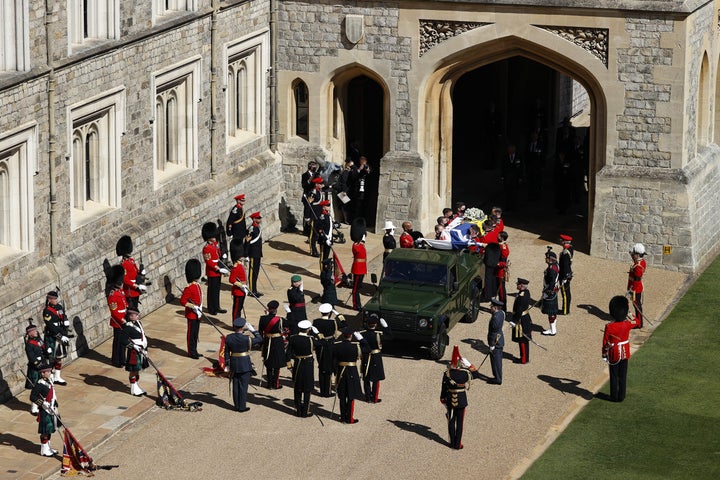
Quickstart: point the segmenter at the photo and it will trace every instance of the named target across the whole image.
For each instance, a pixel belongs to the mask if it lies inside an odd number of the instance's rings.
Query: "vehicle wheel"
[[[436,339],[430,346],[430,358],[434,360],[439,360],[443,358],[447,344],[447,337],[446,330],[445,326],[442,326],[438,334]]]
[[[462,318],[463,323],[474,323],[477,319],[480,310],[481,296],[481,290],[477,286],[473,286],[473,292],[468,309],[466,315]]]

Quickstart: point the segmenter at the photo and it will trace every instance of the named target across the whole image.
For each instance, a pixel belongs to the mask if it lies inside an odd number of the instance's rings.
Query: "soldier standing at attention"
[[[227,313],[227,310],[220,308],[220,300],[221,276],[229,274],[229,270],[220,265],[221,250],[216,238],[218,234],[216,223],[209,222],[202,225],[202,237],[206,242],[202,252],[205,263],[205,274],[207,278],[207,306],[208,312],[212,315]]]
[[[139,312],[137,308],[130,306],[127,309],[126,320],[122,330],[125,336],[124,341],[126,348],[126,358],[127,360],[125,368],[129,373],[130,393],[135,396],[141,396],[147,393],[139,387],[140,372],[144,369],[144,363],[147,362],[147,339],[141,322],[139,318]]]
[[[629,338],[630,329],[641,328],[641,318],[636,316],[632,321],[628,320],[629,307],[627,298],[622,296],[614,296],[609,303],[609,311],[614,320],[606,325],[604,330],[602,352],[603,360],[609,363],[610,385],[610,395],[611,401],[622,402],[626,394],[626,382],[628,363],[630,357]]]
[[[247,234],[247,227],[244,209],[245,199],[245,194],[239,194],[234,197],[236,204],[230,211],[226,224],[226,232],[228,237],[232,236],[233,239],[238,239],[243,242]]]
[[[201,277],[201,271],[202,267],[200,261],[196,259],[191,259],[186,262],[185,269],[186,280],[188,284],[182,293],[180,300],[181,305],[185,306],[185,315],[187,322],[187,349],[189,358],[199,359],[199,354],[197,351],[200,321],[202,314],[203,299],[202,290],[198,282]]]
[[[323,292],[321,298],[321,303],[329,303],[330,305],[334,305],[338,303],[337,296],[337,291],[335,282],[334,265],[333,258],[328,258],[323,261],[320,276],[320,281],[323,288]]]
[[[43,365],[49,364],[50,351],[42,340],[36,325],[32,324],[32,319],[30,324],[26,327],[25,350],[28,361],[27,376],[25,388],[32,389],[41,377],[39,368]],[[31,402],[31,414],[36,415],[40,412],[37,404]]]
[[[111,289],[107,299],[108,306],[110,311],[110,325],[113,329],[113,336],[111,360],[113,367],[122,368],[125,364],[125,353],[122,346],[121,333],[122,326],[125,322],[126,310],[128,306],[123,286],[123,280],[125,273],[122,265],[116,265],[110,268],[108,279],[108,284]]]
[[[562,302],[561,307],[558,313],[562,315],[568,315],[570,310],[571,300],[571,291],[570,284],[573,275],[572,268],[572,260],[574,253],[574,249],[571,243],[573,238],[568,235],[561,234],[560,237],[563,249],[560,255],[559,262],[559,280],[560,284],[559,288],[560,298]]]
[[[225,371],[230,373],[232,379],[233,389],[233,400],[235,410],[242,413],[250,409],[246,404],[249,381],[252,376],[255,372],[253,366],[250,356],[252,346],[262,343],[262,338],[258,332],[242,317],[238,317],[233,320],[234,333],[230,334],[226,336],[225,350]]]
[[[529,314],[531,294],[528,288],[529,281],[522,278],[517,278],[517,288],[518,292],[513,304],[513,321],[509,323],[513,327],[511,339],[519,344],[520,354],[520,363],[525,364],[529,362],[529,346],[532,335],[532,320]]]
[[[342,331],[342,338],[333,344],[332,351],[335,368],[337,394],[340,411],[341,423],[354,424],[360,421],[354,417],[354,408],[355,400],[362,399],[362,391],[358,366],[362,358],[362,354],[369,351],[367,343],[360,333],[356,332],[350,327],[345,327]]]
[[[330,213],[330,200],[323,200],[317,205],[321,208],[319,214],[315,220],[314,218],[313,226],[315,233],[315,239],[318,249],[320,266],[325,259],[329,258],[333,243],[332,234],[332,219]]]
[[[258,329],[262,334],[263,339],[262,356],[267,374],[268,384],[267,389],[282,389],[279,380],[280,369],[286,364],[285,357],[285,349],[283,337],[286,328],[285,319],[277,315],[277,310],[279,306],[279,302],[273,300],[267,303],[266,315],[260,317]]]
[[[232,285],[231,294],[233,302],[231,313],[233,319],[237,318],[242,316],[242,312],[246,295],[249,291],[247,284],[247,276],[242,262],[244,254],[244,237],[234,237],[230,244],[230,254],[233,265],[229,278],[229,283]]]
[[[510,263],[509,260],[510,249],[507,243],[508,235],[504,230],[499,232],[498,238],[499,252],[499,259],[494,271],[497,284],[497,297],[505,306],[507,301],[506,280]],[[506,310],[506,306],[502,309]]]
[[[322,208],[320,204],[325,200],[323,191],[324,183],[323,178],[319,176],[312,179],[313,189],[306,197],[306,202],[309,206],[310,222],[310,230],[308,242],[311,248],[311,256],[315,257],[319,257],[319,254],[317,250],[318,238],[317,230],[320,212]]]
[[[61,378],[62,359],[67,356],[67,350],[69,343],[69,339],[67,335],[67,328],[69,324],[63,305],[58,302],[58,293],[54,291],[47,292],[45,309],[43,311],[43,319],[45,323],[44,338],[44,343],[50,352],[53,359],[54,370],[53,383],[66,386],[67,382]]]
[[[395,249],[397,245],[394,236],[394,231],[395,227],[391,221],[386,221],[384,227],[385,233],[383,236],[383,247],[384,245],[383,262],[385,259],[393,249]]]
[[[290,334],[298,334],[297,324],[301,321],[307,319],[304,290],[302,279],[301,275],[292,275],[290,279],[291,281],[291,288],[287,290],[287,296],[288,302],[286,310],[288,314],[288,326],[290,330]]]
[[[542,331],[543,335],[555,336],[557,332],[556,329],[556,319],[558,311],[558,300],[559,266],[557,260],[557,255],[551,251],[547,251],[545,255],[546,267],[543,278],[543,282],[542,305],[541,312],[548,316],[549,325],[549,329]]]
[[[352,295],[352,308],[357,311],[361,311],[360,290],[361,292],[364,277],[367,273],[367,254],[365,246],[366,225],[364,217],[354,219],[351,226],[350,235],[353,242],[352,248],[353,260],[351,268],[351,272],[353,276]]]
[[[503,311],[504,303],[494,298],[491,301],[491,316],[488,327],[487,341],[490,349],[490,356],[493,379],[488,380],[488,383],[502,385],[502,358],[504,346],[504,337],[502,329],[505,321],[505,312]]]
[[[448,423],[448,430],[450,441],[450,447],[453,449],[463,449],[462,439],[465,411],[468,404],[466,391],[469,387],[471,381],[475,378],[480,378],[476,368],[468,361],[460,356],[459,349],[456,345],[453,350],[451,361],[445,373],[443,374],[440,401],[447,408],[446,416]]]
[[[147,291],[147,287],[143,284],[137,284],[139,269],[134,259],[131,255],[133,248],[132,238],[126,235],[120,238],[116,244],[116,254],[122,257],[121,264],[124,270],[123,287],[128,305],[138,308],[139,304],[139,295]]]
[[[406,221],[401,224],[403,232],[400,236],[400,248],[410,248],[410,249],[414,248],[414,239],[412,233],[413,232],[412,227],[412,222]]]
[[[39,407],[39,412],[37,418],[41,444],[40,455],[51,457],[59,453],[58,451],[51,448],[49,443],[51,436],[56,430],[56,417],[58,410],[58,404],[55,390],[51,379],[52,371],[51,365],[46,364],[39,367],[40,377],[33,388],[30,395],[30,401]]]
[[[245,253],[249,259],[249,278],[248,287],[254,296],[259,297],[264,295],[257,290],[257,280],[261,266],[262,252],[262,239],[260,226],[262,217],[259,211],[250,215],[252,222],[245,240]]]
[[[316,349],[316,355],[318,363],[318,384],[320,397],[332,397],[331,388],[331,381],[334,368],[332,356],[332,345],[342,329],[347,326],[344,316],[335,311],[331,303],[324,303],[319,306],[319,310],[321,317],[313,321],[313,327],[317,330],[318,342]],[[330,317],[333,311],[336,315],[335,319]]]
[[[369,403],[377,403],[381,402],[379,395],[380,381],[385,379],[384,367],[382,356],[382,337],[384,333],[390,333],[388,323],[382,318],[378,319],[377,314],[373,313],[367,318],[367,329],[360,332],[363,338],[367,341],[369,350],[368,352],[362,355],[362,364],[363,386],[365,396],[365,400]],[[376,329],[379,322],[382,330]]]
[[[635,312],[635,320],[639,320],[639,328],[643,328],[643,315],[642,310],[643,298],[643,276],[647,266],[644,256],[646,252],[644,245],[640,243],[635,243],[630,251],[630,253],[633,263],[629,272],[627,287],[627,294],[631,299]]]
[[[318,164],[315,160],[308,162],[308,170],[301,175],[301,185],[303,192],[302,197],[304,210],[303,221],[303,234],[307,236],[310,234],[311,222],[312,220],[311,205],[308,198],[314,188],[313,179],[319,177],[318,172],[317,174]]]
[[[296,408],[296,415],[303,418],[312,416],[309,410],[310,406],[311,393],[314,387],[314,369],[313,352],[315,348],[315,339],[311,336],[310,331],[313,327],[311,322],[305,319],[298,323],[299,334],[289,336],[286,352],[287,366],[292,372],[292,377],[294,384],[294,404]]]

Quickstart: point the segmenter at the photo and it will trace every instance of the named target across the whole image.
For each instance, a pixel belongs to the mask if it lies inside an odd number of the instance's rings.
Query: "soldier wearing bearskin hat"
[[[52,363],[54,367],[53,382],[60,385],[66,385],[67,383],[61,376],[62,361],[67,355],[67,350],[70,342],[67,329],[70,324],[65,313],[64,307],[59,301],[57,291],[49,291],[46,296],[45,306],[43,310],[43,319],[45,324],[44,335],[44,343],[51,353]]]
[[[248,230],[248,234],[245,238],[245,254],[249,261],[249,270],[248,287],[254,296],[259,297],[263,294],[257,291],[257,281],[261,267],[262,251],[262,246],[261,223],[262,217],[259,211],[251,214],[250,216],[252,223]]]
[[[352,308],[358,311],[361,309],[360,293],[362,286],[364,277],[367,273],[367,252],[365,247],[366,225],[365,219],[361,217],[353,220],[350,231],[350,236],[353,242],[352,248],[353,260],[351,268],[351,272],[353,276],[352,297]]]
[[[147,362],[147,338],[145,335],[144,329],[139,317],[139,310],[131,305],[127,307],[126,321],[122,329],[124,336],[124,346],[126,350],[126,364],[125,368],[129,373],[130,393],[135,396],[141,396],[147,393],[139,387],[140,374]]]
[[[128,305],[127,300],[123,286],[123,281],[125,274],[124,268],[120,265],[115,265],[111,267],[108,278],[108,285],[110,292],[107,297],[107,301],[110,312],[110,325],[113,329],[113,337],[111,361],[113,366],[120,368],[124,366],[125,362],[125,356],[121,338],[121,329],[125,321],[126,313]]]
[[[456,345],[453,350],[451,361],[446,371],[443,375],[441,388],[440,401],[446,408],[446,416],[448,423],[448,430],[450,441],[450,447],[454,449],[463,449],[462,439],[465,413],[465,410],[468,405],[466,392],[469,387],[471,381],[479,377],[477,370],[471,363],[460,355],[459,349]]]
[[[189,259],[185,265],[185,274],[188,285],[184,289],[179,302],[185,307],[185,315],[187,322],[187,346],[188,356],[194,359],[199,358],[197,347],[199,332],[200,320],[202,315],[203,299],[203,295],[202,290],[198,282],[201,277],[201,271],[202,267],[200,261],[196,259]]]
[[[124,270],[123,287],[128,305],[138,308],[139,304],[139,295],[147,291],[147,287],[142,283],[138,283],[138,274],[141,273],[139,268],[131,254],[133,250],[133,244],[130,236],[125,235],[120,238],[116,245],[116,254],[122,258],[121,263]]]
[[[642,324],[640,318],[636,316],[632,320],[628,320],[629,304],[627,297],[615,296],[610,300],[609,307],[610,314],[614,320],[605,326],[602,347],[602,358],[609,364],[610,384],[610,397],[612,401],[622,402],[626,394],[626,382],[628,363],[630,356],[629,335],[630,329],[641,328]]]
[[[202,253],[205,264],[205,274],[207,278],[207,305],[208,311],[211,315],[215,315],[219,313],[223,314],[228,311],[220,307],[220,288],[222,275],[228,275],[230,271],[220,264],[221,251],[220,246],[217,240],[218,233],[216,224],[212,222],[207,222],[202,227],[202,237],[205,242]]]
[[[233,301],[231,313],[233,319],[243,316],[242,312],[246,295],[249,291],[247,284],[247,276],[242,262],[244,255],[244,238],[234,237],[230,244],[230,254],[233,265],[230,273],[229,282],[232,286],[231,294]]]
[[[38,432],[40,436],[40,455],[51,457],[58,454],[58,451],[51,448],[49,443],[51,436],[56,430],[56,416],[58,413],[58,403],[56,394],[52,380],[52,366],[48,364],[44,364],[38,367],[40,373],[40,377],[32,389],[30,396],[30,401],[38,407]]]

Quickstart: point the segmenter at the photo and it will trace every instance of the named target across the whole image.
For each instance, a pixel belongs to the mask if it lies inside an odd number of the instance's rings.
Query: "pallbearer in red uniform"
[[[626,382],[628,363],[630,357],[629,334],[630,330],[641,327],[641,319],[636,316],[632,321],[628,320],[629,304],[627,298],[622,296],[614,296],[609,303],[609,311],[614,320],[606,325],[603,336],[602,355],[604,360],[609,363],[610,383],[610,397],[612,401],[622,402],[626,394]]]
[[[125,365],[125,356],[121,337],[122,335],[121,331],[122,327],[125,322],[126,310],[128,306],[125,293],[123,289],[123,281],[125,273],[122,265],[114,265],[110,270],[108,277],[108,284],[111,289],[107,299],[108,306],[110,311],[110,325],[113,329],[113,337],[111,361],[113,366],[121,368]]]
[[[360,312],[361,306],[360,295],[360,291],[362,287],[364,277],[367,273],[367,252],[364,244],[366,232],[366,224],[364,218],[356,218],[351,225],[350,234],[353,243],[352,247],[353,261],[351,268],[351,272],[353,276],[352,297],[352,308]]]
[[[217,241],[217,224],[210,222],[203,224],[201,233],[203,238],[206,242],[202,252],[205,263],[205,274],[207,278],[207,310],[212,315],[223,314],[228,311],[221,308],[219,299],[221,280],[222,275],[228,275],[230,271],[220,264],[221,251],[219,243]]]
[[[188,356],[195,359],[200,358],[197,349],[197,345],[199,333],[200,320],[202,315],[203,297],[202,290],[198,282],[201,276],[201,271],[202,267],[200,261],[196,259],[191,259],[186,262],[185,269],[185,274],[188,285],[183,291],[180,302],[185,308],[185,316],[187,320],[187,344]]]
[[[466,391],[469,387],[471,380],[479,377],[477,370],[469,361],[461,357],[458,346],[454,346],[451,361],[445,373],[443,374],[440,401],[447,409],[446,416],[448,423],[448,430],[450,441],[449,446],[454,449],[463,449],[462,439],[465,411],[468,404]]]
[[[404,221],[401,225],[403,232],[400,236],[400,248],[414,248],[414,239],[412,235],[412,223],[408,221]]]
[[[510,249],[507,243],[508,235],[506,231],[501,231],[498,236],[498,243],[500,251],[499,259],[494,271],[498,287],[497,292],[497,297],[505,305],[502,309],[506,311],[507,300],[506,281],[510,263],[509,260]]]
[[[639,329],[643,326],[643,320],[642,306],[643,300],[642,296],[644,288],[643,285],[643,276],[647,267],[645,259],[643,258],[646,252],[644,245],[640,243],[635,243],[630,251],[630,254],[633,261],[629,274],[627,285],[627,293],[630,298],[635,310],[635,320],[639,321]]]
[[[232,269],[230,273],[229,282],[232,286],[231,292],[233,303],[231,312],[233,319],[244,316],[242,313],[246,294],[250,291],[247,285],[247,276],[242,262],[244,254],[244,238],[235,237],[229,244],[230,254],[233,264]]]
[[[131,254],[133,250],[133,244],[130,236],[125,235],[120,238],[116,244],[116,254],[122,258],[121,264],[124,269],[123,288],[127,300],[128,306],[132,306],[138,309],[139,303],[139,296],[147,291],[147,287],[142,283],[137,282],[139,271],[138,266]]]

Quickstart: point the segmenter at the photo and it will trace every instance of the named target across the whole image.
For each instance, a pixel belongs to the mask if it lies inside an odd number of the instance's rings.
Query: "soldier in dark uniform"
[[[309,320],[303,320],[298,323],[299,334],[289,336],[286,352],[287,366],[292,372],[292,377],[294,384],[294,402],[296,409],[296,415],[299,417],[308,417],[312,415],[309,410],[311,394],[314,387],[314,369],[313,352],[315,349],[315,339],[311,336],[310,331],[313,327]]]
[[[301,321],[307,319],[304,290],[302,279],[301,275],[293,275],[291,278],[291,288],[287,290],[287,294],[288,304],[287,308],[288,316],[288,327],[292,336],[298,333],[297,324]]]
[[[330,303],[324,303],[319,306],[319,310],[321,317],[313,321],[313,326],[317,331],[318,340],[316,348],[316,353],[318,364],[318,375],[319,396],[324,397],[332,397],[331,388],[331,381],[334,368],[332,353],[332,347],[334,342],[339,335],[341,330],[347,326],[344,316],[336,312]],[[335,318],[331,318],[334,311],[336,315]]]
[[[108,285],[110,289],[107,299],[108,306],[110,311],[110,325],[113,329],[113,336],[111,360],[113,366],[120,368],[124,366],[125,362],[125,353],[122,347],[121,332],[121,328],[125,321],[126,311],[128,305],[123,287],[124,270],[121,265],[114,265],[110,270],[108,277]]]
[[[557,262],[557,255],[551,251],[547,251],[545,257],[547,267],[544,273],[543,280],[542,306],[541,313],[548,315],[548,319],[550,328],[542,332],[543,335],[555,336],[557,332],[556,327],[556,319],[558,311],[558,297],[557,293],[559,289],[559,266]]]
[[[245,199],[245,194],[239,194],[234,197],[236,204],[230,211],[226,223],[226,233],[228,237],[232,236],[233,239],[238,239],[243,242],[247,234],[247,227],[244,209]]]
[[[312,180],[320,176],[317,171],[318,169],[318,164],[315,160],[308,162],[308,170],[301,175],[301,185],[303,192],[302,197],[304,209],[303,218],[303,234],[307,236],[310,234],[311,222],[312,220],[311,205],[308,201],[308,197],[314,188],[314,184]]]
[[[394,235],[394,231],[395,227],[391,221],[386,221],[384,227],[385,233],[383,236],[383,245],[384,249],[383,256],[383,262],[391,251],[397,247],[397,244]]]
[[[245,253],[249,259],[249,278],[248,287],[254,296],[259,297],[263,294],[257,291],[257,280],[261,266],[262,252],[262,239],[260,226],[262,217],[259,211],[250,215],[252,223],[248,230],[248,234],[245,239]]]
[[[139,318],[139,312],[136,307],[128,306],[126,316],[126,322],[123,324],[122,331],[124,335],[123,342],[126,352],[126,363],[125,368],[129,373],[130,393],[135,396],[141,396],[147,393],[139,387],[140,374],[147,360],[147,339],[141,322]]]
[[[39,412],[37,418],[41,444],[40,455],[51,457],[59,453],[58,451],[51,448],[49,443],[52,433],[56,432],[57,424],[56,416],[58,411],[58,404],[56,394],[51,377],[52,373],[52,366],[48,364],[39,366],[40,376],[39,380],[35,384],[30,394],[30,401],[39,407]]]
[[[571,300],[571,288],[570,283],[573,277],[572,266],[572,261],[574,249],[571,243],[573,238],[569,235],[561,234],[560,239],[563,249],[560,255],[559,262],[559,290],[561,305],[558,314],[563,315],[568,315],[570,310]]]
[[[504,157],[501,168],[501,173],[503,182],[503,186],[505,194],[505,206],[508,211],[515,210],[518,197],[520,193],[520,187],[525,180],[526,172],[525,163],[517,152],[514,143],[507,146],[507,153]]]
[[[206,243],[203,248],[202,252],[205,263],[205,274],[207,278],[207,311],[212,315],[227,313],[227,310],[220,307],[220,292],[222,275],[227,275],[231,272],[220,263],[221,251],[220,246],[216,238],[218,234],[216,223],[209,222],[202,225],[202,237]]]
[[[327,303],[331,305],[334,305],[338,303],[336,286],[335,282],[334,265],[333,257],[331,257],[324,260],[322,264],[322,269],[320,275],[320,281],[323,288],[323,292],[321,298],[321,303]]]
[[[356,424],[359,420],[354,417],[354,402],[363,398],[358,369],[358,365],[361,361],[363,353],[369,352],[369,347],[366,340],[357,332],[350,327],[345,327],[342,331],[342,336],[333,344],[332,349],[333,362],[335,366],[336,386],[341,423]]]
[[[504,337],[502,329],[505,321],[505,313],[503,310],[504,303],[496,299],[491,299],[491,316],[488,327],[487,341],[490,348],[490,361],[493,375],[493,379],[488,380],[488,383],[498,385],[502,384],[502,358],[504,346]]]
[[[41,338],[38,329],[36,325],[31,323],[26,327],[25,350],[28,361],[27,374],[27,378],[25,388],[30,389],[36,384],[40,378],[40,373],[39,369],[41,365],[49,364],[51,351],[45,344]],[[31,414],[38,414],[39,410],[36,404],[31,402]]]
[[[247,395],[249,380],[255,373],[250,356],[250,352],[253,346],[262,343],[262,338],[258,332],[242,317],[238,317],[233,320],[234,333],[230,334],[226,336],[225,348],[224,356],[226,365],[225,370],[230,373],[232,379],[234,408],[239,412],[245,412],[250,409],[246,404]],[[244,332],[249,332],[249,336]]]
[[[280,303],[274,300],[267,303],[266,315],[260,317],[258,329],[261,333],[263,338],[262,356],[267,374],[268,384],[267,389],[278,389],[282,388],[279,381],[279,377],[280,369],[286,364],[285,359],[285,349],[283,335],[287,326],[287,321],[276,314]]]
[[[353,258],[353,262],[351,268],[351,272],[353,276],[352,297],[352,308],[357,311],[361,310],[360,291],[361,291],[364,277],[367,273],[367,252],[364,244],[366,232],[366,226],[365,219],[360,217],[353,220],[350,231],[350,235],[353,242],[352,248]]]
[[[187,322],[187,336],[186,334],[188,357],[195,359],[199,359],[199,354],[197,348],[199,333],[200,320],[202,316],[203,297],[202,290],[198,282],[201,277],[201,271],[202,267],[200,261],[196,259],[189,259],[185,265],[185,272],[186,280],[188,284],[182,293],[180,300],[181,305],[185,307],[185,315]]]
[[[242,262],[244,254],[244,237],[234,237],[230,244],[230,253],[233,264],[230,274],[229,282],[232,286],[231,291],[233,302],[231,313],[233,319],[242,316],[242,312],[246,296],[249,291],[247,284],[247,276]]]
[[[509,323],[513,327],[511,339],[519,344],[520,354],[520,363],[524,364],[529,362],[529,346],[532,335],[532,321],[528,312],[530,308],[531,295],[528,287],[529,281],[522,278],[517,278],[517,288],[518,292],[513,304],[513,321]]]
[[[377,314],[373,313],[367,318],[367,329],[359,332],[368,344],[369,351],[362,356],[362,365],[363,385],[365,400],[370,403],[378,403],[382,401],[379,397],[380,381],[385,379],[384,367],[382,356],[382,336],[387,333],[390,336],[390,330],[386,321],[381,318],[379,320]],[[381,330],[377,329],[379,322]]]
[[[311,254],[314,258],[319,256],[317,249],[318,238],[316,226],[322,209],[320,203],[326,199],[323,191],[324,183],[323,178],[319,176],[312,179],[313,189],[305,197],[305,201],[309,208],[310,222],[310,229],[308,242],[311,248]]]
[[[66,357],[69,343],[67,328],[69,324],[63,305],[58,302],[58,293],[53,290],[47,293],[45,306],[43,312],[43,319],[45,323],[44,336],[44,343],[51,353],[53,359],[54,369],[53,384],[65,385],[68,383],[61,377],[62,359]]]
[[[128,305],[138,308],[140,302],[138,297],[147,291],[144,281],[138,282],[138,278],[143,278],[144,272],[141,273],[137,264],[131,254],[133,250],[133,244],[130,236],[125,235],[120,238],[116,244],[116,254],[122,258],[121,263],[124,270],[123,287]]]
[[[448,423],[448,430],[450,441],[450,447],[454,449],[463,449],[462,439],[465,411],[468,404],[466,391],[469,387],[471,380],[479,377],[477,370],[470,362],[460,356],[459,349],[455,346],[453,352],[451,361],[445,373],[443,374],[440,401],[447,408],[446,416]]]
[[[332,247],[332,219],[330,213],[330,200],[321,200],[318,205],[320,208],[317,218],[313,219],[314,238],[317,245],[316,252],[319,252],[320,265],[327,258],[329,258]]]

